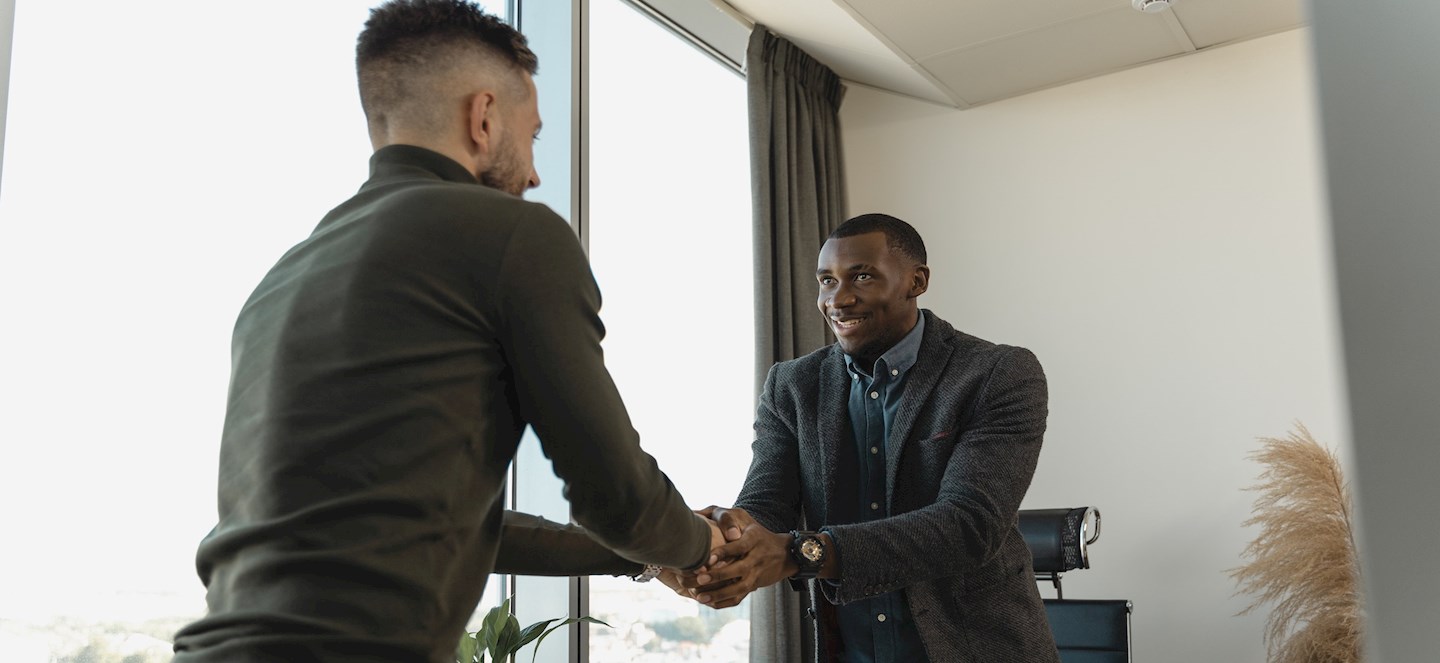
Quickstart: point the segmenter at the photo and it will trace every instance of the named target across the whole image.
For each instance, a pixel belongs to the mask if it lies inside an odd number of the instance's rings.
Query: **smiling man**
[[[717,552],[721,558],[739,558],[690,578],[666,580],[717,609],[734,605],[755,589],[789,579],[793,584],[814,579],[820,661],[860,662],[1058,661],[1031,567],[1031,555],[1017,527],[1017,511],[1034,472],[1046,424],[1048,391],[1041,366],[1029,350],[987,342],[959,331],[917,304],[931,282],[923,240],[909,224],[885,214],[867,214],[843,222],[823,245],[817,264],[818,304],[838,343],[771,368],[757,407],[752,466],[734,507],[711,512],[725,530],[740,529],[744,534]]]

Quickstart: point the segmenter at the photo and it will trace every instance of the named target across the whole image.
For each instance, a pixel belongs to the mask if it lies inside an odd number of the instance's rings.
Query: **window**
[[[321,3],[260,0],[239,4],[148,0],[128,3],[22,2],[16,9],[0,212],[0,295],[6,303],[5,341],[0,347],[0,388],[7,398],[1,424],[0,492],[5,540],[0,559],[0,659],[8,663],[169,661],[172,633],[204,612],[204,591],[194,569],[195,546],[216,522],[215,473],[228,378],[230,331],[242,303],[274,261],[365,180],[371,150],[355,87],[353,44],[375,0],[333,0]],[[497,604],[501,589],[492,580],[486,600]]]
[[[734,501],[749,466],[754,407],[753,274],[747,115],[744,80],[619,0],[591,0],[589,22],[589,244],[591,264],[603,293],[606,359],[644,445],[694,508]],[[589,627],[591,663],[703,660],[709,662],[748,661],[748,604],[718,612],[677,596],[658,582],[639,585],[626,578],[592,577],[588,613],[613,625]]]

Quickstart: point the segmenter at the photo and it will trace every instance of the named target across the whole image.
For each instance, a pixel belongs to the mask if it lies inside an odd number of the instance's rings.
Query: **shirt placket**
[[[864,460],[866,498],[867,502],[863,518],[867,520],[883,519],[888,511],[885,498],[886,432],[884,412],[890,380],[888,366],[882,359],[875,367],[874,376],[867,387],[865,395],[866,433]],[[875,661],[888,661],[892,659],[895,649],[893,626],[894,611],[891,595],[881,595],[871,602],[871,615],[874,620],[873,637]]]

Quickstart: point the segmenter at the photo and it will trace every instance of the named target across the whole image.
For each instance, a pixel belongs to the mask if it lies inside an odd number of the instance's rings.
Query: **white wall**
[[[1139,660],[1176,663],[1263,661],[1263,613],[1237,617],[1248,601],[1227,577],[1256,531],[1240,527],[1250,514],[1259,466],[1246,458],[1262,436],[1284,436],[1298,420],[1333,448],[1345,443],[1346,420],[1307,31],[1295,30],[960,112],[853,85],[841,110],[851,213],[882,211],[911,221],[927,240],[934,281],[922,303],[970,334],[1034,349],[1047,370],[1051,389],[1050,429],[1026,508],[1094,505],[1104,514],[1104,534],[1093,550],[1094,568],[1066,575],[1066,597],[1133,599],[1134,650]]]

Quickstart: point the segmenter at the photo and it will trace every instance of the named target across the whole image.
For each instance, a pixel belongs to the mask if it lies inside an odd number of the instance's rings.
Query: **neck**
[[[396,130],[376,130],[372,128],[371,134],[372,148],[377,150],[390,145],[407,145],[424,148],[443,155],[458,163],[479,180],[479,174],[472,154],[462,146],[456,145],[451,141],[438,140],[431,136],[419,133]]]

